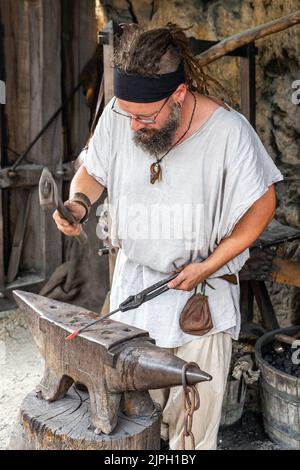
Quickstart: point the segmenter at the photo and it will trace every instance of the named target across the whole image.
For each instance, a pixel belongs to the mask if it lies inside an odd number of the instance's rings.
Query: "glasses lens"
[[[138,122],[142,124],[146,124],[144,125],[150,124],[154,124],[155,122],[155,120],[153,119],[146,119],[136,118],[132,118],[134,119]]]
[[[133,119],[142,124],[146,124],[145,125],[149,124],[153,124],[156,122],[155,119],[134,117],[130,116],[130,115],[120,111],[119,110],[117,107],[116,101],[114,101],[114,103],[112,105],[111,110],[117,114],[130,119]]]

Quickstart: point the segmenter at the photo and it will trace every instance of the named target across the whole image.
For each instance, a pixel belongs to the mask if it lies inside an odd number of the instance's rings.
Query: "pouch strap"
[[[202,295],[206,295],[205,294],[206,285],[210,287],[210,288],[215,290],[215,286],[214,288],[209,282],[208,284],[207,280],[204,280],[201,284],[201,289],[200,291]]]
[[[227,281],[228,282],[237,285],[238,283],[237,276],[234,274],[226,274],[224,275],[216,277]],[[205,295],[205,291],[206,285],[210,287],[211,289],[216,290],[216,288],[211,285],[207,280],[204,280],[201,284],[201,286],[200,291],[202,295]],[[194,295],[196,295],[198,286],[196,286],[194,293]]]

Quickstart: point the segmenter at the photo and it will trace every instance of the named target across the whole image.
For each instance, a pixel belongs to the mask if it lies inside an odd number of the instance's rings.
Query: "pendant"
[[[158,180],[161,180],[161,167],[158,161],[155,163],[151,164],[150,169],[150,183],[153,184]]]

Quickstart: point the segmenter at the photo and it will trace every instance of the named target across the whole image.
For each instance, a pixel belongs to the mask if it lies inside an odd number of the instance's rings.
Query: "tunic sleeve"
[[[271,185],[283,179],[282,175],[267,152],[257,134],[248,121],[242,115],[238,126],[234,126],[228,137],[228,158],[223,179],[222,196],[222,209],[220,213],[220,217],[217,243],[231,234],[236,224],[241,218],[260,197],[262,197]]]
[[[96,179],[99,183],[105,187],[107,187],[108,171],[111,147],[111,134],[109,114],[110,112],[110,102],[105,108],[99,120],[93,135],[90,140],[83,164],[89,175]]]

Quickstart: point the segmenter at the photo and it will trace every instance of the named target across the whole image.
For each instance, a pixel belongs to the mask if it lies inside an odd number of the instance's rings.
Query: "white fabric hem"
[[[242,206],[240,211],[238,215],[234,221],[233,222],[229,230],[229,232],[226,238],[230,236],[232,233],[235,227],[240,220],[256,201],[260,199],[268,190],[271,185],[282,180],[283,180],[283,176],[282,178],[277,180],[278,181],[272,181],[266,184],[259,190],[255,193],[252,198],[247,201],[247,203]],[[220,243],[220,239],[218,243]]]
[[[102,177],[96,176],[87,165],[86,163],[83,163],[83,167],[87,170],[88,174],[92,177],[99,183],[106,188],[107,188],[107,184]]]

